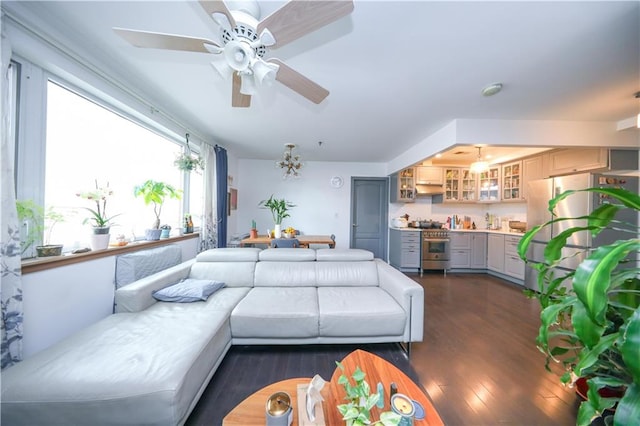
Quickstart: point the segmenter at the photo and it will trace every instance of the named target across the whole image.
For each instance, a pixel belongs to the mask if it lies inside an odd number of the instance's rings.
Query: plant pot
[[[110,234],[91,234],[90,237],[90,246],[92,251],[103,250],[108,248],[110,238]]]
[[[274,238],[281,238],[282,236],[281,228],[281,224],[275,224],[274,231]]]
[[[621,398],[626,393],[626,388],[622,387],[614,388],[609,387],[605,387],[598,391],[599,395],[604,398],[610,398],[614,397]],[[589,388],[587,382],[588,378],[581,377],[576,380],[575,384],[575,388],[576,392],[580,398],[586,401]],[[615,411],[615,406],[609,410]]]
[[[161,234],[162,230],[160,229],[147,229],[145,232],[145,240],[150,241],[155,241],[160,239]]]
[[[110,228],[110,226],[106,226],[108,227],[94,227],[92,228],[93,234],[99,235],[104,234],[109,234]]]
[[[62,252],[63,245],[45,245],[43,246],[36,246],[37,257],[43,257],[60,256]]]
[[[170,234],[170,229],[161,229],[161,233],[159,238],[162,239],[169,238]]]
[[[258,233],[257,229],[251,229],[250,232],[250,238],[256,238],[258,237]]]

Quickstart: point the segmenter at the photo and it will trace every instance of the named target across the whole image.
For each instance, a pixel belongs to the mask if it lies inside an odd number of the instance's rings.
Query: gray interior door
[[[351,222],[352,226],[350,240],[350,247],[365,249],[373,252],[376,258],[387,260],[388,212],[388,177],[352,177],[351,210]]]

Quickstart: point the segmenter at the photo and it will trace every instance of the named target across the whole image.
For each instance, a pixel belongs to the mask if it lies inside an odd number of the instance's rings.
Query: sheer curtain
[[[8,38],[2,33],[1,40],[1,76],[2,80],[0,105],[1,129],[0,168],[1,172],[0,183],[1,206],[0,215],[0,270],[1,288],[0,292],[1,310],[1,368],[3,369],[14,364],[22,359],[23,317],[21,271],[20,226],[15,205],[14,158],[13,130],[11,126],[12,90],[13,85],[10,61],[11,55],[11,48]]]
[[[208,144],[202,144],[201,150],[201,154],[205,161],[204,178],[204,210],[202,223],[201,236],[200,251],[208,250],[217,246],[217,225],[215,217],[216,207],[216,201],[215,192],[216,184],[215,159],[216,155],[213,147]]]
[[[217,237],[218,243],[218,247],[226,247],[227,235],[227,211],[228,207],[227,194],[228,190],[227,185],[228,166],[227,151],[223,148],[215,145],[216,163],[216,168],[215,172],[216,178],[216,206],[218,233]]]

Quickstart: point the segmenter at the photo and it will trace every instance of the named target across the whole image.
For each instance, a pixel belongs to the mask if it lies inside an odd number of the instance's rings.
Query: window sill
[[[55,268],[63,266],[92,260],[105,257],[166,245],[175,242],[195,238],[199,238],[199,233],[193,233],[180,236],[163,239],[155,241],[136,241],[125,246],[115,247],[110,247],[104,250],[92,251],[84,253],[74,254],[64,254],[60,256],[55,256],[43,258],[23,259],[21,269],[23,275],[31,273]]]

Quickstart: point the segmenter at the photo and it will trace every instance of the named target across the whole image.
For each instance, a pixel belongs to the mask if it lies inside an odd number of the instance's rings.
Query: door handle
[[[352,224],[353,227],[357,227],[360,225],[358,225],[354,223],[355,224]]]

